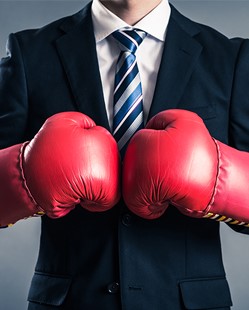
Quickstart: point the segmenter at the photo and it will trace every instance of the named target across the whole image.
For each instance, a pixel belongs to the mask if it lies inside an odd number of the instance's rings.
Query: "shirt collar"
[[[152,36],[161,41],[165,41],[166,31],[169,20],[171,10],[169,5],[168,0],[162,0],[159,5],[148,14],[136,24],[132,26],[132,27],[125,22],[106,8],[99,0],[93,0],[92,7],[92,17],[95,36],[97,43],[104,39],[116,30],[123,28],[138,28],[144,31],[148,34]]]

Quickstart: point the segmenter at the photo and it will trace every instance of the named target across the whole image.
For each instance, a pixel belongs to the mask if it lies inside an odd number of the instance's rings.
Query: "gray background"
[[[11,228],[0,231],[0,309],[7,310],[22,310],[26,309],[27,304],[26,300],[29,286],[38,252],[40,228],[40,221],[38,218],[19,222]],[[89,1],[62,1],[58,0],[42,1],[13,1],[0,1],[0,57],[5,56],[5,44],[9,33],[28,28],[39,27],[47,23],[63,16],[69,15],[81,9],[84,4]],[[219,0],[209,1],[179,1],[176,0],[171,2],[183,13],[192,19],[209,25],[219,30],[230,37],[236,36],[249,37],[249,1],[238,1],[234,0],[226,1]],[[249,285],[249,237],[235,233],[224,224],[221,224],[222,246],[224,261],[230,285],[234,303],[233,310],[249,310],[249,305],[248,291]]]

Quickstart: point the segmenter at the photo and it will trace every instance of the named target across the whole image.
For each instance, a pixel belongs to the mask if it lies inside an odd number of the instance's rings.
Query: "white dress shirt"
[[[146,32],[147,35],[139,47],[136,53],[137,61],[141,80],[143,95],[144,121],[147,119],[153,96],[162,54],[170,13],[170,7],[167,0],[162,0],[158,6],[132,27],[110,11],[97,0],[93,0],[92,9],[92,15],[94,31],[96,42],[96,46],[104,97],[110,127],[112,128],[113,112],[113,93],[115,73],[116,64],[120,51],[120,49],[116,41],[111,35],[114,31],[122,28],[126,28],[130,29],[134,28],[138,28]]]

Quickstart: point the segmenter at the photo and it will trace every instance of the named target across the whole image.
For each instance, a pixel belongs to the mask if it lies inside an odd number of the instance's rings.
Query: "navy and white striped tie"
[[[121,155],[123,155],[130,139],[135,132],[143,127],[143,105],[142,88],[135,53],[138,47],[141,43],[146,35],[145,32],[138,30],[118,30],[113,33],[113,37],[118,41],[121,51],[117,63],[114,90],[114,106],[113,129],[113,135],[118,144]]]

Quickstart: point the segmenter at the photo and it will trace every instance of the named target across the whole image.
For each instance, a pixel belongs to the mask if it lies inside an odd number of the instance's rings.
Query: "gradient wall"
[[[40,219],[32,219],[18,222],[14,227],[0,231],[0,309],[7,310],[24,310],[27,306],[26,300],[29,286],[38,252],[40,228]],[[28,28],[39,27],[62,16],[69,15],[81,9],[84,4],[89,1],[64,1],[60,0],[40,1],[33,0],[25,1],[0,1],[0,57],[5,56],[5,44],[9,33]],[[211,26],[222,32],[230,37],[234,36],[249,37],[249,1],[224,1],[220,0],[206,1],[199,0],[193,1],[176,0],[171,2],[184,14],[192,19]],[[249,305],[248,291],[249,285],[249,237],[235,233],[224,224],[221,227],[223,255],[234,303],[233,310],[249,310]]]

